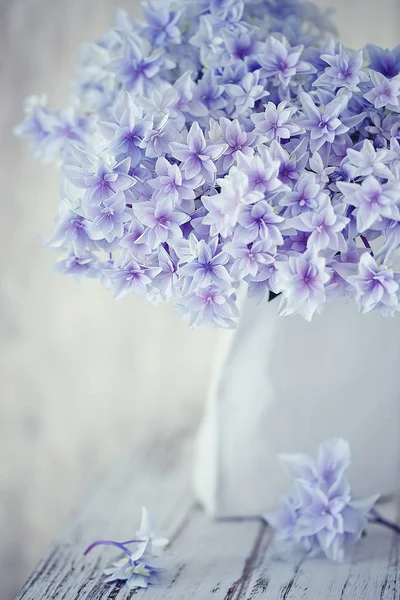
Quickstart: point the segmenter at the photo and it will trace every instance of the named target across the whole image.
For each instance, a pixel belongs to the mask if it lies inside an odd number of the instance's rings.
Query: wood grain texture
[[[278,558],[271,530],[258,520],[224,519],[212,521],[193,503],[189,483],[190,447],[184,435],[139,448],[132,456],[127,456],[97,488],[28,581],[16,600],[129,600],[134,596],[145,593],[146,600],[254,600],[265,598],[272,600],[400,600],[400,537],[376,526],[370,526],[368,533],[352,550],[345,564],[337,565],[322,559],[283,561]],[[133,534],[143,502],[158,517],[162,532],[172,540],[168,550],[172,564],[161,586],[152,587],[145,591],[130,591],[124,586],[103,583],[102,571],[117,557],[113,549],[97,549],[84,558],[83,551],[95,539],[123,539]],[[392,518],[396,512],[391,504],[392,514],[386,514]]]

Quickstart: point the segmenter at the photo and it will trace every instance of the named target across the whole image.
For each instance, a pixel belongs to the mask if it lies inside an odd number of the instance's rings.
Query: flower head
[[[325,261],[323,257],[319,256],[314,247],[303,254],[293,254],[289,256],[288,260],[277,264],[278,274],[278,290],[283,294],[280,307],[280,312],[283,316],[298,313],[306,319],[310,321],[314,313],[324,305],[326,299],[325,292],[325,284],[329,281],[329,276],[325,268]]]
[[[111,546],[119,549],[125,556],[111,567],[105,570],[106,577],[105,582],[110,583],[120,581],[125,583],[129,589],[146,588],[150,585],[159,583],[162,573],[166,571],[167,562],[161,555],[162,550],[169,544],[168,540],[156,536],[153,531],[153,526],[151,518],[146,508],[142,509],[142,518],[140,527],[136,535],[136,539],[125,542],[101,541],[92,543],[86,551],[85,555],[97,547],[102,546]],[[135,548],[131,551],[130,547],[134,544]]]
[[[399,298],[398,296],[399,284],[394,275],[393,270],[385,265],[378,265],[375,259],[366,251],[361,257],[359,264],[359,273],[348,278],[349,283],[355,288],[357,301],[361,312],[368,312],[380,306],[385,311],[399,310]]]
[[[258,59],[262,67],[261,71],[261,75],[268,77],[276,77],[281,84],[286,88],[290,83],[292,78],[297,75],[311,74],[314,70],[313,67],[304,61],[300,60],[301,55],[304,49],[304,46],[291,47],[287,40],[284,38],[280,40],[270,35],[267,41],[263,52]]]
[[[344,87],[353,92],[361,91],[358,86],[362,82],[368,81],[368,75],[362,71],[363,61],[363,51],[355,52],[349,52],[345,50],[340,46],[338,52],[333,55],[322,54],[321,59],[329,65],[321,76],[314,84],[316,87],[318,84],[330,87],[340,88]]]
[[[302,129],[293,121],[293,116],[296,112],[296,108],[287,106],[286,102],[282,102],[277,107],[273,102],[269,102],[265,107],[265,112],[252,115],[252,120],[255,125],[255,131],[263,142],[270,142],[273,140],[288,140],[293,136],[301,133]]]
[[[217,171],[215,163],[227,148],[227,144],[207,144],[203,133],[198,123],[194,122],[187,136],[187,140],[186,144],[175,142],[171,143],[171,148],[173,156],[182,162],[182,169],[189,180],[200,175],[202,176],[203,180],[209,183],[213,183]]]
[[[359,540],[368,522],[371,511],[379,496],[363,500],[355,500],[346,478],[346,471],[350,464],[350,448],[348,443],[341,439],[334,439],[320,445],[316,461],[305,455],[283,455],[281,459],[285,468],[294,479],[295,485],[295,495],[283,497],[281,510],[276,513],[266,513],[263,518],[276,530],[276,539],[286,551],[299,550],[308,554],[324,553],[327,558],[340,562],[344,559],[346,546]]]
[[[386,107],[396,111],[400,112],[399,104],[400,90],[400,77],[396,77],[396,79],[389,79],[379,72],[371,71],[370,75],[373,86],[371,90],[363,96],[377,108],[381,108]]]
[[[370,44],[357,52],[325,36],[335,31],[323,10],[304,0],[146,0],[141,3],[144,19],[136,20],[120,9],[114,26],[98,40],[84,45],[66,108],[51,110],[44,96],[29,98],[25,104],[25,117],[14,133],[30,142],[35,155],[43,161],[55,161],[61,168],[60,207],[49,245],[62,254],[56,270],[81,280],[94,277],[117,296],[138,291],[152,301],[174,300],[193,326],[207,321],[219,326],[234,326],[238,317],[238,299],[234,290],[247,287],[247,296],[259,298],[281,293],[280,315],[300,314],[309,319],[332,299],[341,296],[357,304],[360,311],[378,310],[387,316],[397,311],[397,283],[400,279],[400,45],[390,51]],[[366,247],[375,265],[361,257]]]

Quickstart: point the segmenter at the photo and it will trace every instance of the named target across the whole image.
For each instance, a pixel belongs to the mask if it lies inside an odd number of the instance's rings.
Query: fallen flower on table
[[[335,439],[323,443],[319,448],[316,461],[304,454],[281,455],[280,459],[288,472],[295,480],[295,493],[282,499],[282,507],[278,512],[264,514],[263,519],[276,530],[276,540],[283,553],[298,550],[312,556],[322,553],[330,560],[341,562],[344,560],[346,547],[360,539],[368,523],[375,523],[389,528],[400,534],[400,526],[385,519],[374,509],[379,494],[363,500],[355,500],[345,474],[351,462],[350,444],[342,439]]]
[[[120,549],[126,556],[113,564],[114,565],[103,572],[107,576],[105,582],[108,583],[119,581],[125,582],[130,589],[142,588],[146,588],[150,585],[160,583],[160,575],[167,570],[167,561],[169,560],[161,555],[164,549],[169,543],[167,539],[157,537],[153,531],[153,523],[149,513],[145,507],[143,507],[141,524],[135,539],[121,543],[109,540],[97,541],[90,545],[84,553],[86,555],[95,548],[101,546],[111,546]],[[134,550],[129,547],[135,545]]]

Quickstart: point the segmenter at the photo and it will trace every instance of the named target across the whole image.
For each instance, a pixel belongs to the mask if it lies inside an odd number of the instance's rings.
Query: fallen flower
[[[88,547],[84,554],[85,556],[96,547],[101,546],[112,546],[117,548],[123,552],[126,556],[113,564],[114,565],[103,572],[107,576],[105,582],[108,583],[119,581],[125,582],[130,589],[142,588],[146,588],[150,585],[160,583],[160,575],[167,570],[167,559],[161,556],[162,551],[169,543],[167,539],[157,537],[153,531],[153,527],[152,520],[147,509],[143,506],[141,524],[137,534],[137,538],[122,543],[109,540],[104,540],[95,542]],[[132,550],[129,548],[132,544],[136,544],[136,548]]]
[[[263,519],[276,530],[275,538],[283,552],[299,550],[312,556],[322,553],[330,560],[340,562],[344,560],[346,547],[360,539],[369,522],[382,525],[400,533],[400,526],[381,517],[374,507],[380,495],[359,501],[354,498],[345,473],[350,465],[350,446],[345,440],[335,439],[324,443],[319,448],[316,461],[303,454],[283,455],[279,458],[295,482],[295,493],[282,499],[281,509],[277,512],[264,514]]]

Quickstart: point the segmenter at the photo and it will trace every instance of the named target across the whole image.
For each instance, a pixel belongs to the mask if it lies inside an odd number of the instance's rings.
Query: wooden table
[[[272,600],[400,600],[400,537],[376,526],[371,526],[367,535],[351,551],[348,562],[340,566],[321,559],[287,563],[277,559],[272,533],[259,519],[210,520],[193,500],[190,488],[190,444],[184,435],[139,448],[132,456],[124,457],[109,476],[98,485],[31,577],[19,595],[17,600],[126,600],[140,594],[148,600],[190,600],[195,599],[230,600],[266,598]],[[116,584],[104,584],[102,572],[117,556],[112,548],[98,548],[84,558],[83,551],[93,541],[99,539],[125,539],[135,534],[144,503],[158,520],[160,533],[165,534],[171,541],[168,553],[172,558],[172,567],[165,577],[163,585],[133,592]],[[388,513],[396,511],[393,504],[383,509]]]

